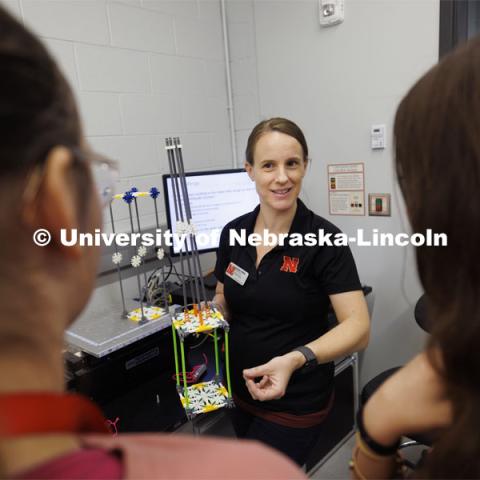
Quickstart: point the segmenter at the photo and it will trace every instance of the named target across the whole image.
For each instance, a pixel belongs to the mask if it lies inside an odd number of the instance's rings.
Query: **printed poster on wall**
[[[365,215],[365,199],[364,176],[364,163],[353,163],[351,164],[331,164],[327,165],[328,177],[329,205],[329,211],[331,215],[356,215],[360,216]]]

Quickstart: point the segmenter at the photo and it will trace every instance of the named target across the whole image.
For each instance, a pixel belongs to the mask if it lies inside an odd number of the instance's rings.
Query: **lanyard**
[[[0,394],[0,436],[11,437],[29,434],[52,433],[78,433],[95,432],[108,433],[109,430],[106,425],[106,421],[97,406],[87,399],[79,395],[60,393],[51,393],[23,392],[25,393]]]

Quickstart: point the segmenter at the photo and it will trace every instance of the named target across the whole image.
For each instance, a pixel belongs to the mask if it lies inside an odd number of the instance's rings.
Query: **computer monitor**
[[[232,169],[228,170],[220,170],[185,173],[185,177],[192,215],[192,221],[195,226],[198,251],[202,253],[214,251],[218,248],[220,233],[224,226],[235,218],[251,211],[260,203],[254,184],[244,169]],[[175,234],[178,219],[176,213],[173,191],[172,176],[163,174],[163,184],[167,221],[169,230]],[[181,246],[174,235],[173,246],[169,249],[172,256],[179,255]],[[210,241],[206,242],[207,236]]]

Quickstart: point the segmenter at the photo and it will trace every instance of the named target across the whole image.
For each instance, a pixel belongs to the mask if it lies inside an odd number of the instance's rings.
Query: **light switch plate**
[[[369,216],[391,216],[391,195],[387,193],[372,193],[368,195],[368,206]]]

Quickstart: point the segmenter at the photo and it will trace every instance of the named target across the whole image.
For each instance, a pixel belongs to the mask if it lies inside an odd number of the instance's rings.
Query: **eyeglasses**
[[[86,162],[90,165],[93,181],[101,203],[103,207],[107,206],[111,201],[113,197],[115,184],[119,176],[119,170],[117,162],[93,151],[85,150],[76,147],[71,149],[75,157]]]
[[[104,207],[110,203],[114,194],[114,187],[119,175],[118,163],[102,155],[92,151],[82,149],[78,147],[71,147],[70,149],[75,159],[88,164],[92,175],[92,179],[102,207]],[[33,200],[37,194],[44,174],[44,165],[43,164],[34,168],[27,181],[23,196],[23,200]]]

